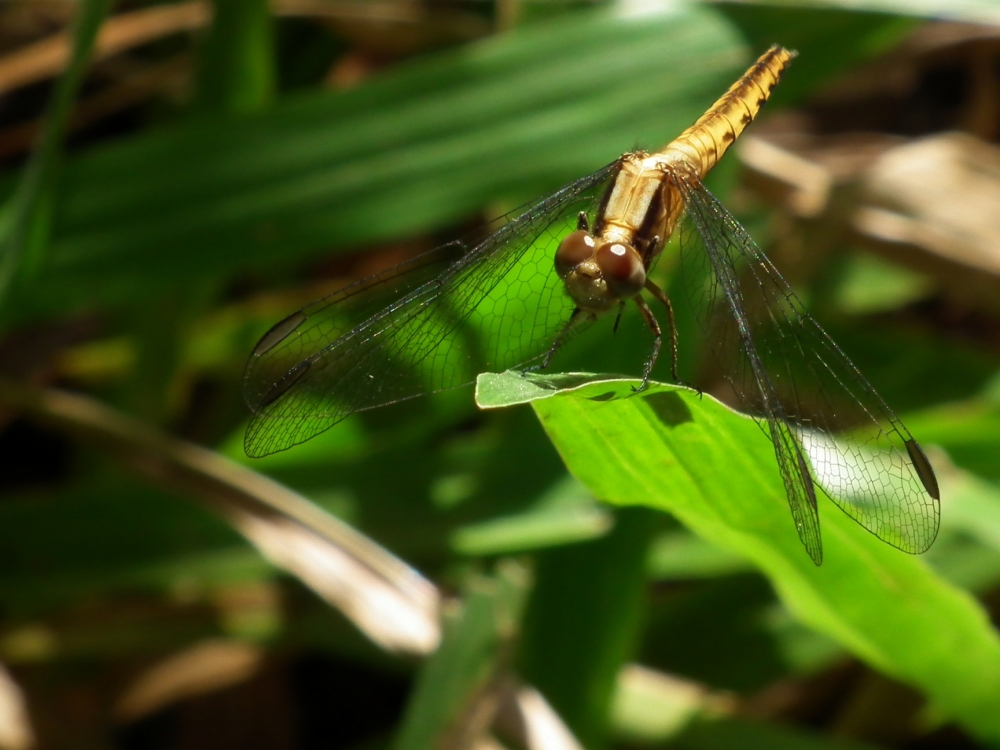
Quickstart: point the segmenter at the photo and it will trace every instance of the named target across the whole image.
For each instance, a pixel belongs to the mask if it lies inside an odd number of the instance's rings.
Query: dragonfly
[[[244,440],[247,455],[258,458],[303,443],[354,413],[471,383],[480,372],[548,366],[556,351],[596,319],[617,312],[615,328],[626,305],[635,305],[653,336],[639,391],[646,386],[665,337],[644,293],[667,310],[675,381],[678,344],[670,297],[648,277],[651,268],[674,236],[683,278],[703,280],[689,283],[687,292],[711,351],[726,365],[726,377],[745,411],[755,418],[771,440],[795,527],[816,566],[823,560],[817,488],[869,532],[898,549],[915,554],[928,550],[938,532],[940,495],[933,468],[917,441],[839,346],[828,336],[749,234],[701,182],[758,113],[795,54],[776,45],[763,54],[696,123],[656,153],[635,151],[529,205],[479,241],[450,243],[347,286],[281,320],[263,335],[251,354],[244,373],[244,396],[253,413]]]

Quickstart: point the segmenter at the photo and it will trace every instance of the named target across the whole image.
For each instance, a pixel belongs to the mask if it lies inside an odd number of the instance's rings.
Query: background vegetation
[[[0,5],[0,251],[0,664],[0,747],[606,748],[613,747],[741,748],[970,747],[1000,743],[1000,644],[993,624],[1000,573],[1000,429],[995,200],[1000,194],[1000,46],[991,2],[763,3],[361,3],[243,0],[167,3],[22,1]],[[607,400],[629,382],[601,381],[571,393],[513,392],[504,378],[482,382],[477,398],[466,388],[355,416],[304,446],[254,462],[243,455],[242,368],[255,341],[273,322],[336,287],[474,228],[639,146],[656,148],[684,129],[772,42],[800,53],[759,123],[794,165],[784,174],[757,149],[726,158],[710,185],[781,264],[816,314],[928,449],[942,482],[942,531],[932,550],[918,559],[888,548],[826,503],[821,510],[827,561],[816,569],[795,537],[768,440],[751,421],[681,389],[654,385],[655,399]],[[941,189],[923,213],[907,216],[921,232],[877,241],[878,203],[864,169],[880,154],[947,130],[970,170],[950,173],[923,150],[907,183]],[[615,334],[600,324],[559,356],[559,372],[640,373],[649,338],[635,315]],[[817,209],[804,186],[818,168],[834,176]],[[702,346],[681,324],[691,362]],[[708,388],[712,374],[690,370],[690,380]]]

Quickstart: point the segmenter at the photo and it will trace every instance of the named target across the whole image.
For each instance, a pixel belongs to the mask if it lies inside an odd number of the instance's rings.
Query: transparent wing
[[[287,317],[264,335],[249,359],[244,376],[244,395],[254,413],[244,437],[248,456],[268,455],[308,440],[353,413],[470,383],[478,373],[523,365],[542,355],[569,322],[573,306],[552,266],[557,243],[576,226],[578,211],[591,209],[602,188],[618,168],[616,162],[534,204],[472,248],[455,242],[343,289]]]
[[[672,179],[685,201],[686,217],[681,232],[681,256],[686,278],[707,280],[706,285],[688,289],[704,330],[711,337],[712,349],[727,368],[728,379],[745,408],[767,426],[799,536],[816,565],[823,559],[814,481],[848,515],[880,539],[908,553],[923,553],[935,539],[939,524],[939,491],[931,466],[911,434],[845,354],[805,310],[802,303],[746,231],[695,177],[676,176]],[[846,430],[848,437],[835,437]]]

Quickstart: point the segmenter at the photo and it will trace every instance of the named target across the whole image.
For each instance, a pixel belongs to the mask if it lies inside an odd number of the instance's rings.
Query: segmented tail
[[[690,165],[695,167],[702,178],[719,160],[729,146],[753,120],[777,84],[782,74],[796,53],[775,45],[762,55],[698,121],[682,133],[665,148],[664,152],[679,151],[688,156]]]

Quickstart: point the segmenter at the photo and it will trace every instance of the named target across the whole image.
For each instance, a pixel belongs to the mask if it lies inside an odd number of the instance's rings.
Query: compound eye
[[[646,281],[645,269],[641,258],[636,250],[626,243],[616,242],[603,244],[596,252],[595,260],[609,289],[620,300],[630,299],[640,293]]]
[[[593,258],[596,245],[594,238],[585,230],[575,230],[565,237],[560,244],[555,257],[555,268],[560,278],[565,279],[569,273],[582,263]]]

